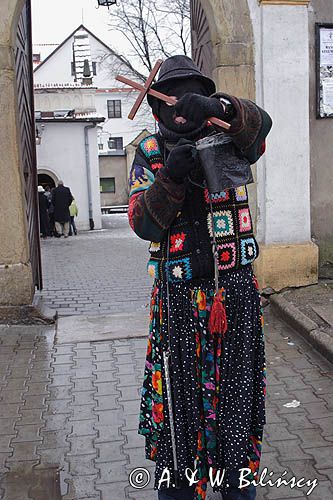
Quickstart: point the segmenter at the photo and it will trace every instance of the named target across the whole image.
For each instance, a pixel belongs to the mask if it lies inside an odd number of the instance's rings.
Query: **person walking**
[[[43,239],[46,239],[49,234],[48,208],[48,200],[46,196],[45,195],[45,191],[43,187],[44,186],[39,185],[38,188],[38,199],[39,213],[40,231],[40,235],[41,233]]]
[[[78,215],[78,209],[77,204],[75,199],[74,198],[69,208],[70,214],[70,229],[69,233],[70,237],[74,232],[74,235],[77,235],[77,228],[75,222],[75,217],[79,216]]]
[[[69,235],[70,219],[70,215],[69,208],[72,202],[73,197],[69,188],[64,186],[63,181],[59,179],[57,187],[53,190],[52,195],[52,203],[54,207],[54,212],[55,228],[59,236],[63,235],[66,239]]]
[[[158,123],[159,132],[146,138],[138,146],[129,177],[130,194],[128,215],[130,226],[140,238],[151,241],[148,272],[154,279],[151,296],[149,334],[142,392],[138,433],[145,437],[145,457],[155,462],[155,484],[159,500],[202,500],[206,498],[208,482],[225,474],[225,480],[213,488],[221,492],[224,500],[255,499],[256,490],[253,484],[239,489],[242,470],[248,472],[247,479],[253,480],[258,474],[265,417],[265,354],[259,289],[251,264],[258,256],[259,248],[254,236],[246,185],[235,186],[212,194],[207,188],[204,169],[197,157],[195,141],[224,131],[208,122],[209,117],[217,117],[232,125],[223,137],[231,138],[234,151],[233,162],[237,165],[240,159],[252,165],[263,154],[267,135],[272,123],[268,114],[253,102],[216,91],[214,82],[203,75],[190,58],[180,55],[167,58],[161,66],[158,79],[151,88],[177,98],[177,102],[173,107],[148,94],[148,102]],[[189,469],[195,473],[195,484],[190,484],[185,474]]]

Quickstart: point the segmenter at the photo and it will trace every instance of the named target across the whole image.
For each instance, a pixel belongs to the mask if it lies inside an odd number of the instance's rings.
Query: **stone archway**
[[[25,99],[32,95],[32,88],[26,86],[22,78],[21,93],[18,88],[17,55],[18,32],[23,10],[28,5],[29,0],[3,0],[0,4],[0,110],[2,119],[5,126],[0,128],[0,148],[7,153],[0,156],[0,210],[2,214],[2,223],[0,227],[0,305],[21,305],[31,303],[34,291],[34,287],[38,279],[33,273],[31,246],[29,236],[36,225],[36,209],[33,216],[34,222],[27,217],[28,200],[26,196],[26,179],[28,172],[24,170],[26,149],[27,144],[22,139],[22,116],[19,112],[19,105],[22,109]],[[30,120],[27,125],[27,135],[31,135],[30,143],[34,144],[33,113],[30,111]],[[20,40],[24,42],[24,34]]]
[[[49,184],[51,188],[56,186],[59,179],[59,177],[53,172],[47,169],[43,168],[38,168],[37,172],[38,178],[38,184],[40,184],[40,179],[43,179],[42,185],[45,180],[45,184],[48,177],[50,181]]]
[[[218,89],[246,98],[255,99],[255,67],[253,27],[247,0],[238,0],[234,3],[227,0],[191,0],[192,51],[193,58],[202,70],[214,79]]]

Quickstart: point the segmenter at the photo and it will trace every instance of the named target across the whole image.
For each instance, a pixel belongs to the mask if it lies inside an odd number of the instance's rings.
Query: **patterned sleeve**
[[[167,230],[176,216],[182,205],[185,197],[185,185],[176,183],[160,171],[157,171],[155,176],[150,170],[148,162],[137,152],[132,165],[129,180],[129,208],[128,213],[130,226],[139,237],[145,240],[159,242],[164,238]]]
[[[268,113],[250,100],[238,98],[224,93],[217,93],[212,96],[219,98],[223,97],[228,99],[231,103],[235,111],[235,115],[230,122],[231,127],[228,132],[234,143],[244,156],[248,159],[251,164],[255,163],[265,151],[265,140],[272,126],[272,120]]]

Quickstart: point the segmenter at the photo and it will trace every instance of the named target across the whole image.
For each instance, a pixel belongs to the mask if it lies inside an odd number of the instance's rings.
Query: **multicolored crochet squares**
[[[251,263],[256,259],[257,255],[257,247],[254,237],[249,237],[251,238],[240,239],[241,257],[241,265],[246,265]]]
[[[151,166],[153,170],[157,170],[163,166],[160,149],[157,141],[155,137],[151,136],[149,136],[140,143],[140,146],[145,156],[150,160]]]
[[[213,237],[213,230],[216,237],[222,237],[232,235],[234,235],[234,225],[232,215],[232,210],[221,210],[213,213],[213,222],[210,212],[207,219],[208,223],[208,227],[209,231],[211,237]]]
[[[185,257],[185,258],[170,260],[166,263],[166,271],[169,281],[173,282],[177,282],[183,280],[187,280],[192,278],[192,273],[190,259],[189,257]]]
[[[205,201],[209,204],[210,199],[213,205],[214,204],[228,201],[230,198],[230,194],[228,190],[226,190],[216,193],[209,193],[208,189],[205,189],[204,192]]]
[[[248,208],[245,208],[238,210],[238,216],[239,228],[240,232],[248,232],[252,230],[252,227],[250,213]]]
[[[134,163],[131,169],[129,181],[130,192],[130,196],[139,191],[147,190],[154,181],[154,174],[147,169],[136,163]]]
[[[222,245],[217,245],[218,259],[218,269],[220,270],[224,270],[232,268],[236,265],[236,246],[235,242],[229,242],[231,243],[220,244]]]
[[[242,186],[235,188],[235,195],[236,201],[247,201],[247,199],[248,199],[246,186]]]
[[[158,261],[155,261],[150,259],[148,262],[147,268],[149,276],[153,278],[153,279],[157,279],[159,276],[159,265]]]
[[[183,232],[181,233],[174,234],[170,236],[170,253],[175,253],[183,250],[184,244],[186,238],[186,234]]]

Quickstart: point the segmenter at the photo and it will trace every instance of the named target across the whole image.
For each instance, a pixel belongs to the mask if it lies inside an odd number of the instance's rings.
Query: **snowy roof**
[[[90,122],[88,121],[97,122],[103,122],[106,118],[100,114],[96,112],[91,112],[79,113],[81,112],[76,113],[73,109],[69,110],[39,111],[35,110],[35,117],[36,121],[59,121],[63,122],[70,121],[70,122],[77,121],[83,121]]]
[[[64,89],[68,88],[73,89],[83,89],[88,88],[95,89],[94,85],[83,85],[79,82],[57,83],[59,82],[51,82],[49,83],[35,83],[34,85],[34,89],[36,90],[41,89]]]

